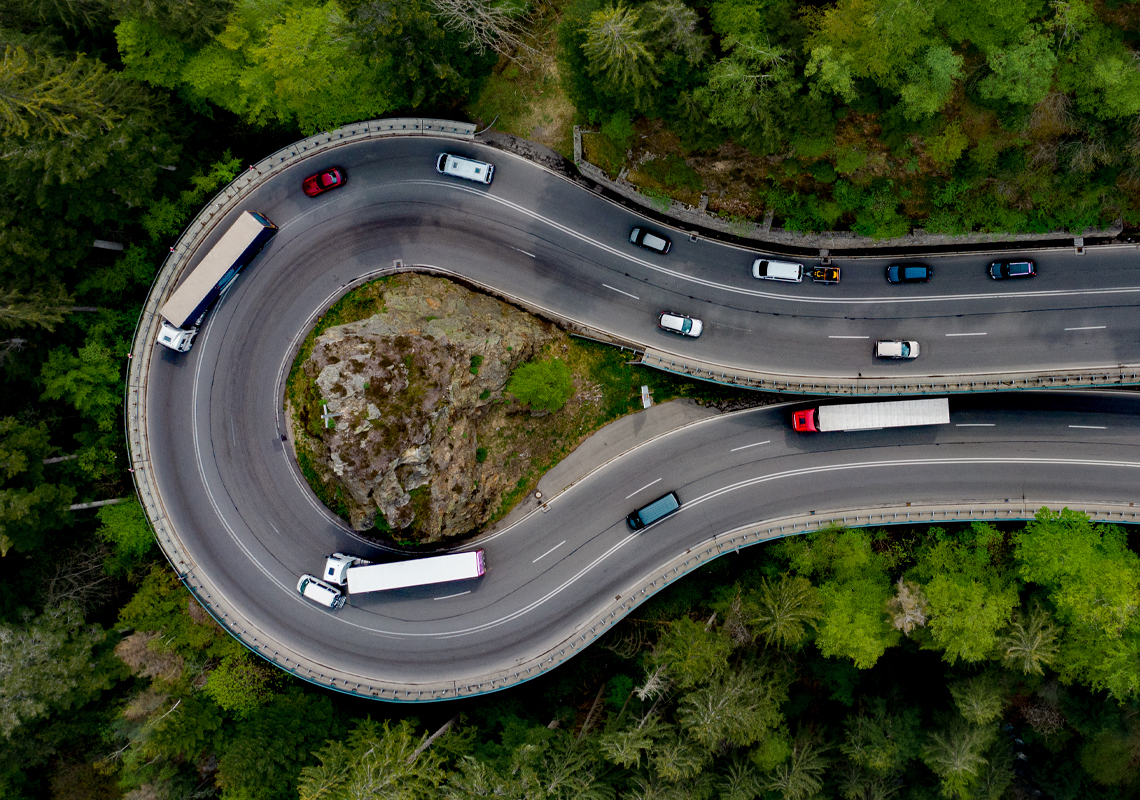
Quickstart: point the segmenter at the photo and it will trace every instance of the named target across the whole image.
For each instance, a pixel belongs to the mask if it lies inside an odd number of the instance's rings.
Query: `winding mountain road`
[[[845,263],[840,286],[754,281],[748,269],[757,252],[673,233],[674,249],[664,258],[628,245],[628,231],[640,218],[524,160],[471,143],[417,137],[351,144],[284,170],[253,190],[240,206],[266,214],[281,230],[209,316],[190,354],[156,348],[144,381],[150,477],[187,560],[209,583],[210,609],[225,623],[236,614],[256,636],[258,652],[318,684],[388,699],[441,699],[510,685],[484,681],[495,674],[525,681],[558,661],[551,655],[603,619],[616,620],[652,591],[645,587],[675,558],[752,524],[810,513],[829,520],[854,509],[922,505],[963,506],[1006,501],[1024,518],[1044,504],[1130,506],[1140,482],[1140,397],[1125,393],[1027,393],[954,397],[949,426],[808,436],[791,433],[787,406],[734,413],[699,422],[635,448],[551,500],[549,508],[483,539],[490,572],[478,582],[358,596],[336,615],[297,596],[297,575],[317,571],[332,551],[387,558],[319,504],[301,477],[284,435],[282,388],[297,347],[317,316],[352,284],[402,263],[450,272],[630,342],[740,365],[798,375],[915,375],[1140,363],[1140,274],[1131,251],[1039,254],[1035,280],[994,282],[985,276],[986,256],[929,259],[935,274],[930,284],[889,286],[883,276],[886,259]],[[443,177],[434,171],[434,155],[445,149],[496,162],[495,182],[487,188]],[[683,501],[681,512],[636,535],[627,530],[624,514],[669,489]],[[704,319],[707,332],[697,340],[676,339],[655,329],[656,315],[665,307]],[[301,178],[335,163],[348,171],[348,185],[315,200],[300,194]],[[918,338],[923,356],[907,363],[875,362],[870,351],[876,338]]]

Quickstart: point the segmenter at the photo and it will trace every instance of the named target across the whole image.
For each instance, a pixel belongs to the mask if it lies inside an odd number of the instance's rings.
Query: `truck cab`
[[[198,331],[197,327],[186,330],[175,327],[164,320],[157,338],[158,343],[178,352],[186,352],[190,350],[194,338]]]
[[[793,413],[793,429],[798,432],[818,432],[816,421],[816,409],[807,409]]]
[[[367,565],[371,563],[360,558],[337,552],[327,558],[323,576],[324,580],[339,586],[345,586],[347,579],[347,570],[352,567]]]

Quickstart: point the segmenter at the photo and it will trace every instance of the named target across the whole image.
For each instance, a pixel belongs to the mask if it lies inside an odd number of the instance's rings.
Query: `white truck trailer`
[[[329,582],[345,587],[350,595],[477,578],[486,573],[484,550],[472,551],[379,564],[374,564],[359,558],[341,553],[335,553],[328,557],[323,577]]]
[[[793,429],[799,432],[820,432],[851,431],[910,426],[949,424],[949,409],[947,397],[915,400],[826,405],[795,412],[793,416]]]
[[[158,343],[178,352],[189,351],[199,326],[207,311],[231,285],[241,271],[258,253],[276,232],[278,228],[264,216],[255,212],[245,211],[235,221],[172,294],[159,311],[164,320],[158,335]]]

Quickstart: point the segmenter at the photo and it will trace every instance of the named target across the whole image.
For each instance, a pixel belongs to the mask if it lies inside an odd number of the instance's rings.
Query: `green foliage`
[[[710,67],[707,84],[694,91],[694,98],[707,109],[709,121],[730,131],[746,145],[772,151],[786,141],[786,134],[781,125],[785,118],[786,106],[800,86],[789,51],[785,48],[748,35],[724,37],[723,44],[728,54]]]
[[[220,708],[240,718],[247,717],[270,701],[280,683],[281,673],[243,648],[233,646],[233,652],[226,654],[218,665],[210,673],[204,690]]]
[[[101,327],[93,331],[85,343],[77,352],[65,347],[58,347],[50,353],[41,370],[41,377],[44,387],[42,398],[49,400],[64,400],[73,406],[101,432],[112,431],[119,419],[122,400],[121,365],[127,349],[121,340],[113,340],[108,336],[105,328]]]
[[[940,779],[942,796],[951,799],[971,796],[973,788],[979,779],[987,762],[984,753],[994,734],[988,729],[955,723],[950,728],[929,732],[921,754],[922,760]]]
[[[1002,655],[1002,662],[1011,669],[1018,669],[1025,674],[1044,674],[1044,668],[1054,662],[1058,654],[1057,637],[1058,632],[1047,611],[1036,604],[1029,613],[1016,616],[999,644],[999,651]]]
[[[418,741],[413,727],[407,719],[391,725],[387,722],[377,723],[369,719],[358,723],[343,740],[331,740],[315,754],[318,764],[302,768],[299,786],[299,800],[313,800],[344,796],[356,796],[368,792],[369,796],[382,796],[403,800],[429,797],[433,789],[439,786],[444,776],[440,757],[430,749],[411,760]]]
[[[340,716],[326,697],[294,689],[273,699],[249,713],[235,726],[233,737],[219,760],[217,782],[223,791],[223,797],[235,800],[290,800],[296,796],[296,787],[302,768],[313,764],[315,752],[327,741],[341,735]]]
[[[1013,610],[1019,603],[1017,588],[1009,575],[995,565],[989,547],[991,540],[983,537],[967,545],[945,539],[921,549],[914,573],[923,580],[923,591],[927,599],[928,627],[933,635],[933,644],[943,650],[945,660],[952,664],[961,659],[967,662],[976,662],[993,656],[998,644],[998,633],[1009,622]]]
[[[885,610],[891,591],[891,583],[880,558],[872,552],[870,539],[865,531],[829,529],[808,536],[806,544],[798,540],[784,543],[792,569],[804,576],[818,577],[816,584],[823,602],[823,611],[815,644],[825,656],[849,658],[861,669],[869,669],[900,636],[887,619]]]
[[[844,722],[845,738],[839,748],[855,766],[876,776],[887,777],[902,772],[911,760],[919,755],[919,734],[921,719],[916,710],[911,708],[891,709],[896,713],[888,713],[888,704],[883,698],[872,698],[866,711],[848,716]]]
[[[1128,548],[1122,530],[1113,526],[1095,525],[1084,515],[1065,509],[1058,513],[1043,508],[1014,542],[1020,578],[1037,583],[1045,589],[1060,621],[1066,628],[1057,668],[1069,679],[1080,679],[1121,699],[1135,696],[1140,689],[1140,669],[1135,655],[1140,647],[1140,632],[1134,611],[1140,604],[1140,558]]]
[[[662,159],[655,159],[644,164],[638,169],[654,181],[670,189],[688,189],[692,191],[700,191],[703,187],[702,179],[698,172],[688,165],[684,159],[675,155],[669,155]]]
[[[807,626],[814,629],[822,614],[822,603],[819,593],[808,580],[801,576],[785,573],[775,585],[764,577],[757,591],[747,598],[746,607],[750,615],[750,623],[756,627],[758,636],[762,637],[767,644],[788,648],[795,648],[804,640]]]
[[[574,389],[569,367],[560,359],[556,357],[548,360],[527,362],[517,367],[506,384],[505,390],[516,397],[519,401],[537,410],[557,411],[564,406],[573,393]]]
[[[828,764],[824,754],[824,749],[809,741],[799,741],[793,747],[789,760],[776,768],[765,783],[765,788],[778,793],[782,800],[807,800],[817,794],[823,786],[823,777]]]
[[[195,602],[173,573],[164,565],[155,565],[150,571],[131,600],[120,610],[119,619],[122,624],[144,631],[157,631],[163,634],[163,648],[191,657],[202,653],[221,656],[228,652],[229,641],[212,622],[205,624],[196,623],[188,614],[189,603]]]
[[[640,26],[639,11],[625,7],[620,3],[594,11],[584,29],[585,41],[581,46],[586,58],[590,73],[600,80],[611,92],[635,96],[657,85],[656,60],[644,43],[645,30]]]
[[[934,161],[943,168],[949,168],[957,161],[969,144],[969,140],[959,121],[955,120],[946,125],[940,133],[928,141],[927,152]]]
[[[1008,701],[1005,690],[995,675],[989,672],[985,672],[965,680],[950,684],[949,688],[955,704],[964,719],[970,724],[981,726],[994,722],[1000,717]]]
[[[963,76],[963,58],[944,45],[931,45],[926,51],[921,60],[917,61],[908,69],[906,83],[901,87],[902,108],[906,118],[912,120],[930,116],[938,112],[946,105],[956,84]]]
[[[106,563],[106,568],[109,574],[116,575],[123,574],[138,566],[151,551],[154,544],[154,536],[141,504],[134,497],[125,502],[100,508],[98,514],[101,525],[97,532],[104,540],[112,544],[114,551]]]
[[[479,371],[484,359],[485,358],[481,355],[476,354],[471,356],[469,370],[472,375],[478,375]]]
[[[44,609],[38,616],[26,610],[19,624],[0,624],[0,737],[11,738],[20,726],[54,711],[85,702],[100,691],[109,687],[121,674],[120,669],[98,656],[97,649],[106,639],[106,633],[98,626],[85,623],[80,609],[69,600]]]
[[[996,50],[988,55],[987,63],[992,73],[979,81],[978,88],[982,97],[990,100],[1002,99],[1012,103],[1035,104],[1044,99],[1050,88],[1057,62],[1051,43],[1046,36],[1030,33],[1017,45]]]
[[[1105,730],[1085,742],[1081,748],[1079,757],[1081,766],[1088,772],[1096,783],[1106,786],[1120,786],[1135,785],[1140,775],[1134,755],[1137,742],[1137,736],[1135,730],[1128,732],[1116,730]]]
[[[176,200],[164,197],[154,202],[143,217],[141,223],[153,240],[173,237],[181,233],[185,225],[200,209],[207,200],[237,177],[241,170],[241,161],[226,150],[220,161],[215,162],[206,169],[195,173],[190,177],[191,188],[182,191]]]
[[[600,128],[601,134],[609,139],[618,150],[623,152],[628,150],[632,144],[636,132],[628,110],[618,110]]]
[[[762,740],[784,722],[779,708],[787,696],[783,686],[777,683],[773,675],[745,670],[737,670],[721,677],[715,677],[706,684],[685,695],[679,704],[678,720],[688,736],[710,752],[725,744],[735,747],[745,747]]]
[[[688,688],[708,679],[725,668],[732,649],[731,641],[721,629],[708,627],[705,623],[695,621],[687,617],[682,617],[671,624],[668,630],[660,639],[657,661],[665,667],[670,678],[680,687]]]
[[[4,480],[0,493],[0,558],[13,549],[17,552],[29,552],[40,547],[48,530],[56,530],[70,521],[66,518],[67,507],[76,494],[71,487],[45,482],[43,461],[50,451],[48,426],[44,423],[34,426],[23,425],[11,416],[0,419],[0,472]]]
[[[224,27],[206,44],[196,49],[157,21],[127,17],[116,30],[119,49],[129,72],[162,87],[183,87],[201,100],[213,102],[258,126],[274,124],[296,125],[306,135],[330,129],[346,122],[378,116],[392,106],[381,72],[356,50],[354,39],[343,34],[347,24],[339,6],[332,2],[324,4],[300,2],[283,5],[236,4]],[[314,95],[321,96],[321,103],[311,102]]]

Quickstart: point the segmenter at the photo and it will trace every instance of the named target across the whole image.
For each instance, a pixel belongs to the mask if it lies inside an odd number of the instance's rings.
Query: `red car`
[[[346,175],[340,167],[333,167],[307,178],[303,182],[303,191],[308,196],[313,197],[335,188],[342,186],[346,183]]]

